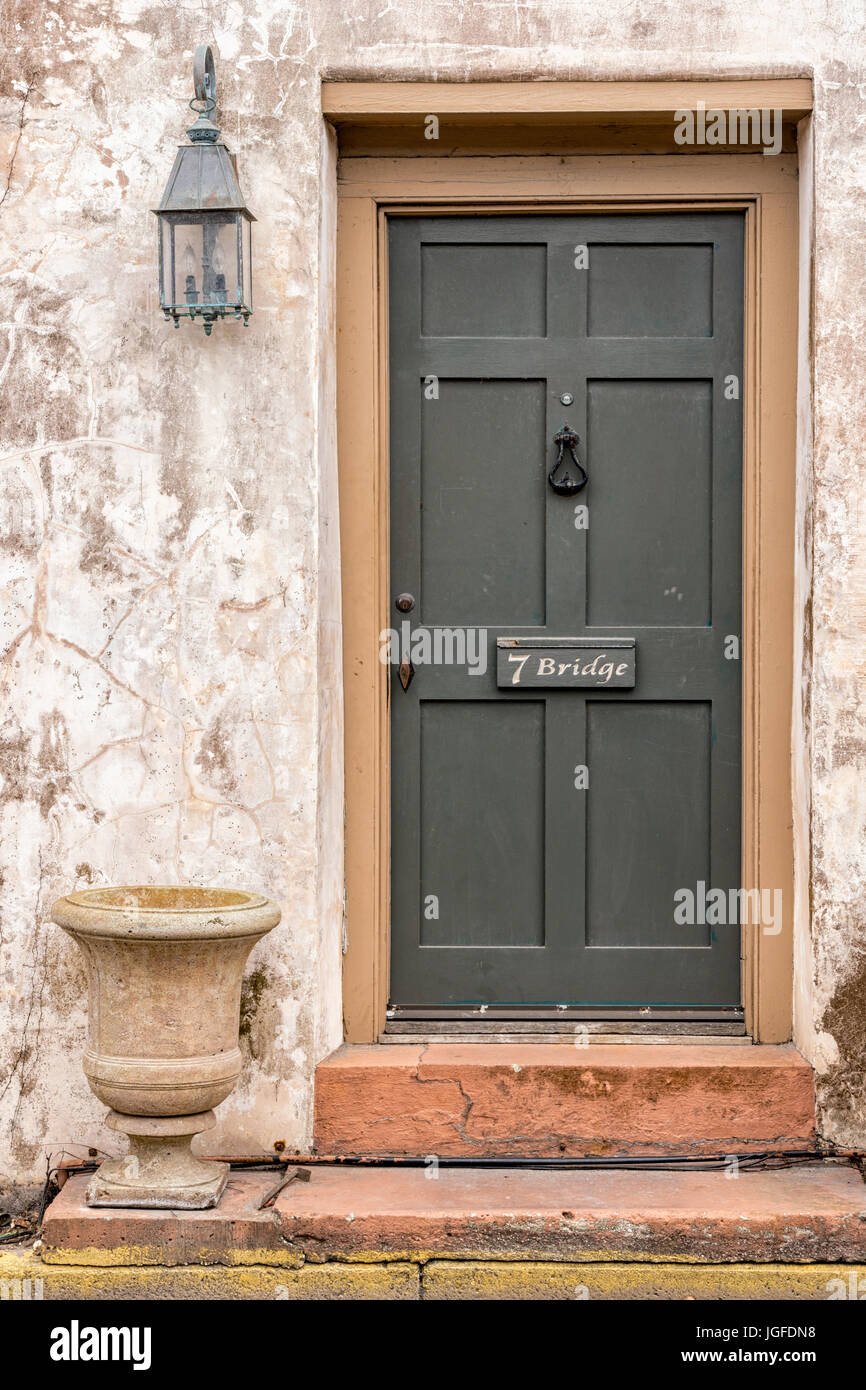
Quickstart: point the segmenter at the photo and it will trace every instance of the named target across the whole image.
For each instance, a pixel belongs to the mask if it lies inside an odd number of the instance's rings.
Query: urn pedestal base
[[[199,1210],[216,1206],[228,1180],[229,1164],[198,1159],[191,1151],[191,1142],[195,1135],[213,1127],[217,1121],[213,1109],[198,1114],[172,1117],[130,1116],[111,1111],[106,1119],[108,1127],[128,1135],[130,1142],[129,1154],[106,1160],[96,1172],[88,1185],[86,1198],[88,1206]]]

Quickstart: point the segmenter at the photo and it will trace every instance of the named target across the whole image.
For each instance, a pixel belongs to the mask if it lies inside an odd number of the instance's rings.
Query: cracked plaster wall
[[[0,514],[2,697],[0,712],[0,1018],[0,1174],[29,1181],[43,1173],[45,1151],[109,1141],[81,1072],[84,978],[72,944],[46,920],[52,897],[73,887],[112,881],[233,881],[269,892],[283,905],[284,924],[255,950],[244,1008],[244,1043],[255,1062],[220,1113],[219,1146],[234,1152],[309,1141],[313,1065],[339,1041],[342,895],[339,608],[333,396],[333,143],[322,133],[320,77],[451,79],[815,75],[812,326],[804,357],[812,396],[812,494],[800,504],[797,737],[799,1039],[818,1063],[822,1128],[843,1143],[866,1143],[866,991],[864,666],[866,662],[866,517],[864,474],[866,327],[862,238],[866,212],[863,0],[729,0],[673,6],[665,0],[311,0],[189,0],[7,0],[2,17],[0,212]],[[256,311],[250,327],[218,326],[209,342],[198,328],[165,326],[156,312],[154,207],[186,124],[193,45],[203,40],[218,48],[219,118],[255,213]]]

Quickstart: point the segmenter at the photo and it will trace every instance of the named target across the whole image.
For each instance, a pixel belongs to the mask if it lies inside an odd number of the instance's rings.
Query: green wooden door
[[[740,1002],[738,925],[701,921],[701,891],[737,889],[740,877],[740,779],[743,247],[741,214],[393,217],[389,225],[391,623],[414,670],[406,690],[391,665],[391,1005],[400,1015],[435,1018],[465,1012],[628,1016],[638,1010],[735,1017]],[[634,686],[532,687],[497,683],[497,643],[528,638],[634,641]],[[566,424],[576,431],[588,484],[575,494],[556,493],[547,478],[558,456],[553,438]],[[393,605],[402,593],[416,601],[405,615]],[[567,472],[581,478],[566,452]]]

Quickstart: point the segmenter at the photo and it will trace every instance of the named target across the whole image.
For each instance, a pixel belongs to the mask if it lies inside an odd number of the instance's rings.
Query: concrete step
[[[343,1046],[317,1067],[315,1091],[315,1147],[322,1155],[536,1156],[742,1152],[771,1148],[808,1149],[814,1145],[814,1087],[811,1067],[792,1046],[743,1046],[721,1042],[715,1045],[560,1045],[516,1043]]]
[[[273,1208],[259,1210],[261,1200],[273,1183],[273,1173],[233,1173],[219,1207],[205,1213],[87,1208],[84,1177],[71,1178],[47,1211],[42,1237],[42,1260],[48,1265],[107,1267],[217,1265],[295,1268],[337,1263],[427,1265],[430,1260],[527,1263],[552,1262],[565,1266],[657,1263],[726,1265],[861,1264],[866,1260],[866,1185],[856,1167],[837,1161],[802,1163],[783,1170],[697,1173],[581,1172],[500,1169],[416,1169],[316,1166],[308,1183],[290,1185],[279,1195]]]
[[[287,1189],[279,1204],[280,1231],[288,1246],[304,1256],[329,1259],[367,1258],[372,1251],[386,1259],[423,1257],[591,1260],[676,1258],[694,1261],[856,1261],[866,1259],[866,1184],[854,1167],[818,1163],[780,1171],[746,1172],[731,1180],[722,1173],[551,1172],[501,1169],[440,1169],[432,1180],[424,1170],[350,1169],[317,1170],[308,1186]]]

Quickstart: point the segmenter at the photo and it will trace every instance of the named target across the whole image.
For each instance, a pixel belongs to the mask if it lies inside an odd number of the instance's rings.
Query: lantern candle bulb
[[[194,253],[191,244],[187,243],[183,258],[183,266],[185,277],[185,292],[186,304],[198,304],[198,295],[195,277],[196,266]]]
[[[224,262],[218,240],[215,245],[212,259],[213,287],[212,297],[214,302],[221,304],[226,304],[226,286]]]

